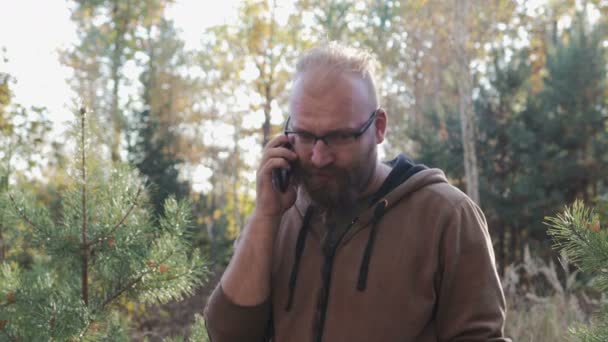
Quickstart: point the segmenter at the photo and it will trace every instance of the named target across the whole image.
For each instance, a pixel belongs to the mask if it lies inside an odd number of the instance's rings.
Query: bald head
[[[321,94],[327,93],[327,88],[331,87],[337,80],[345,78],[356,79],[361,79],[369,106],[374,108],[378,108],[378,103],[374,77],[375,68],[377,63],[373,57],[369,52],[348,47],[335,42],[331,42],[316,47],[310,50],[299,59],[296,68],[294,83],[301,83],[303,80],[308,85],[312,85],[312,89]],[[309,83],[314,81],[314,85]]]

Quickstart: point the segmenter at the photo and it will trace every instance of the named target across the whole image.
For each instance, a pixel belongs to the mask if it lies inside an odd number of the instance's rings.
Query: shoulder
[[[431,200],[448,208],[456,209],[460,207],[464,204],[474,203],[466,194],[456,187],[448,183],[436,183],[428,186],[420,190],[420,195],[425,195]]]
[[[467,195],[459,189],[445,181],[427,185],[410,194],[401,199],[401,203],[396,205],[404,209],[403,214],[411,217],[412,213],[416,216],[418,216],[420,221],[434,226],[441,230],[453,225],[476,226],[487,226],[487,222],[483,213],[479,206]]]
[[[443,212],[447,213],[457,211],[463,207],[476,207],[475,203],[463,192],[443,179],[443,181],[436,182],[424,185],[404,196],[398,201],[402,204],[408,204],[418,208],[432,209],[435,213]]]

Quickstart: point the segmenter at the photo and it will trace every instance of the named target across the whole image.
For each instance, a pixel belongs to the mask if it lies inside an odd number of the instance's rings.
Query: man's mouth
[[[329,172],[313,172],[312,174],[313,178],[324,181],[327,181],[333,178],[333,174]]]

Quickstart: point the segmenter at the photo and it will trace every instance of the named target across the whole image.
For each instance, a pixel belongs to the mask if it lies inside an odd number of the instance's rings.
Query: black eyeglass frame
[[[326,146],[331,146],[326,139],[328,137],[334,135],[348,136],[353,138],[353,141],[357,139],[366,132],[373,123],[377,116],[378,108],[373,111],[367,121],[363,123],[361,127],[353,131],[337,130],[321,136],[318,136],[312,133],[306,131],[302,131],[288,130],[289,124],[292,116],[289,116],[284,126],[283,133],[288,136],[290,134],[304,134],[314,139],[311,146],[315,146],[316,142],[320,140],[324,142]]]

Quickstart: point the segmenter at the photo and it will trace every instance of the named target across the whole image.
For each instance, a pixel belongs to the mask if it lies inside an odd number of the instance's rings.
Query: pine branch
[[[5,336],[10,340],[8,341],[17,341],[19,340],[15,337],[10,335],[9,334],[5,329],[4,329],[0,330],[1,331],[2,331]]]
[[[85,326],[81,333],[79,335],[79,339],[81,342],[89,329],[91,325],[92,321],[89,320],[89,321]]]
[[[165,282],[176,280],[188,275],[190,273],[189,269],[188,271],[177,274],[174,275],[170,277],[166,277],[162,279],[159,279],[153,280],[160,283]]]
[[[120,221],[113,227],[111,231],[113,232],[121,226],[129,215],[130,215],[137,203],[137,199],[138,199],[142,189],[142,186],[140,186],[137,191],[136,196],[130,208],[129,209]]]
[[[23,209],[18,206],[14,198],[11,193],[8,193],[10,200],[14,207],[20,215],[23,220],[27,223],[33,228],[37,231],[40,231],[37,226],[33,223],[25,213]]]
[[[111,302],[117,298],[125,292],[130,288],[132,288],[140,282],[142,281],[143,277],[152,273],[158,271],[158,266],[144,272],[111,295],[101,304],[100,310],[104,308]],[[165,282],[174,280],[179,278],[188,274],[190,272],[186,272],[169,277],[165,279],[160,279],[157,281]],[[171,253],[164,258],[156,263],[156,265],[161,265],[172,257],[174,253]]]
[[[8,302],[0,304],[0,308],[6,307],[12,304],[15,304],[15,302]]]
[[[133,287],[143,279],[143,277],[151,273],[151,271],[145,271],[140,275],[136,278],[131,281],[114,293],[103,302],[100,308],[101,309],[105,308],[108,304],[117,298],[129,289]]]
[[[86,246],[91,247],[105,241],[112,236],[115,232],[126,220],[130,215],[138,203],[138,199],[140,195],[142,190],[142,186],[140,186],[133,201],[133,202],[128,210],[118,223],[106,234],[94,240],[88,242]]]
[[[81,340],[82,341],[85,336],[87,332],[90,328],[92,324],[95,321],[89,319],[87,323],[80,334],[79,335],[79,340]]]
[[[588,246],[590,245],[589,240],[587,237],[583,236],[577,228],[573,223],[571,223],[568,225],[568,229],[580,240],[582,244]]]
[[[567,252],[571,250],[574,245],[581,248],[591,247],[591,243],[588,234],[583,234],[584,230],[584,226],[590,219],[592,212],[588,212],[584,207],[582,203],[577,201],[570,207],[566,206],[563,213],[559,214],[555,217],[549,217],[545,219],[545,224],[550,227],[548,231],[549,235],[552,235],[555,239],[556,246],[560,247]]]

